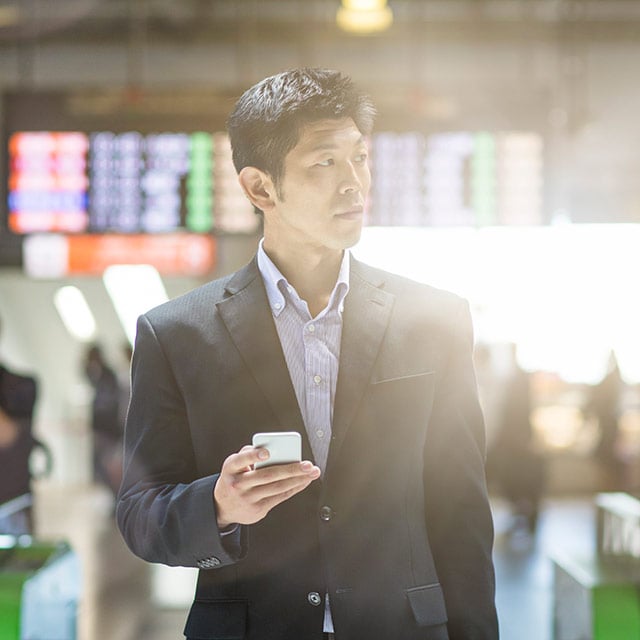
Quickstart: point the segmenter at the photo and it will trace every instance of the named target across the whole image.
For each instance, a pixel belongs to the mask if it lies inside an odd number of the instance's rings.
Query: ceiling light
[[[364,35],[383,31],[390,27],[393,21],[393,14],[391,9],[387,5],[387,0],[342,0],[342,6],[338,8],[336,16],[336,21],[339,27],[345,31],[356,34]]]
[[[20,17],[20,13],[18,7],[10,6],[0,6],[0,27],[7,27],[15,25],[19,22]]]
[[[94,339],[96,334],[96,324],[95,319],[83,294],[76,286],[64,286],[56,291],[54,295],[54,303],[66,329],[75,338],[83,342],[88,342]]]

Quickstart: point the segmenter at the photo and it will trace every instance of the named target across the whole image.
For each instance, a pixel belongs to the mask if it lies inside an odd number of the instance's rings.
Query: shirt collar
[[[260,241],[257,253],[257,265],[263,279],[269,303],[273,314],[277,317],[283,310],[287,302],[283,291],[296,292],[278,268],[269,257],[263,247],[264,237]],[[345,250],[343,256],[336,283],[329,299],[328,310],[335,309],[342,313],[344,306],[344,300],[349,290],[350,264],[350,250]],[[281,288],[280,283],[284,284]]]

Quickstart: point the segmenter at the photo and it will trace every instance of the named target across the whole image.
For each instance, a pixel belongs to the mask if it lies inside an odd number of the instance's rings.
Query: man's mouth
[[[361,218],[364,212],[364,207],[361,205],[356,205],[346,210],[336,214],[336,218],[337,217],[341,219],[352,220],[356,220]]]

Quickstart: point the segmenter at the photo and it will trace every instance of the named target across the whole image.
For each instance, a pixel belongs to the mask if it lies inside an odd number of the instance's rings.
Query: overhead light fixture
[[[54,304],[68,332],[75,338],[83,342],[87,342],[95,339],[96,331],[96,324],[94,316],[83,294],[77,287],[69,285],[58,289],[54,295]]]
[[[18,24],[20,17],[20,12],[18,7],[10,6],[0,6],[0,27],[9,27]]]
[[[342,0],[342,4],[338,9],[336,16],[336,21],[339,27],[347,32],[362,35],[381,32],[390,27],[393,21],[393,14],[391,8],[387,6],[387,0]]]

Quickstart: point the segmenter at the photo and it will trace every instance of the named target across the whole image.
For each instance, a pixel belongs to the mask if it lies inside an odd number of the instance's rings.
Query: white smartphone
[[[269,450],[270,456],[268,460],[257,462],[254,466],[255,469],[276,464],[284,464],[301,461],[301,435],[297,432],[264,432],[254,434],[252,440],[253,447],[264,447]]]

